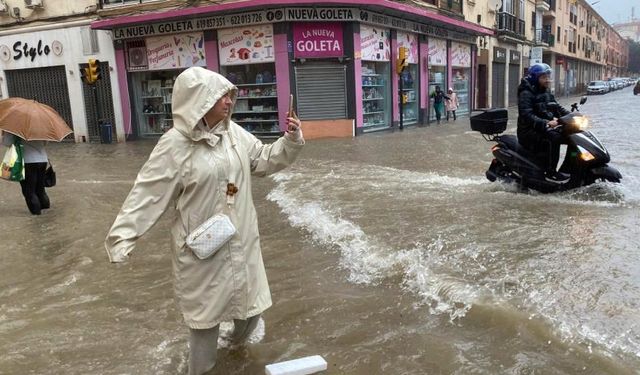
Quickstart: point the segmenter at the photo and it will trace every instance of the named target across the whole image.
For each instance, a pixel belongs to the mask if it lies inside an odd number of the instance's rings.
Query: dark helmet
[[[538,85],[539,77],[544,74],[551,75],[553,71],[549,65],[542,63],[537,63],[528,68],[528,74],[525,78],[531,85],[536,86]]]

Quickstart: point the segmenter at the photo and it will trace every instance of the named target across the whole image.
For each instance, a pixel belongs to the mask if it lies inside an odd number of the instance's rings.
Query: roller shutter
[[[20,97],[37,101],[46,104],[55,109],[73,130],[73,126],[67,79],[65,66],[51,66],[53,67],[27,69],[11,70],[5,71],[7,81],[8,93],[10,97]],[[67,136],[66,140],[73,140],[73,134]]]
[[[295,67],[297,112],[300,118],[304,120],[323,119],[347,119],[346,66],[339,63],[325,62],[308,62]]]
[[[505,77],[505,73],[506,67],[504,63],[500,63],[492,62],[492,107],[497,108],[501,108],[505,106],[505,86],[506,82]]]

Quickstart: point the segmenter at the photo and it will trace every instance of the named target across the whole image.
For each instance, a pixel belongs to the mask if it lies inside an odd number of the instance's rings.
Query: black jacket
[[[518,107],[519,113],[517,127],[517,134],[519,142],[527,148],[533,151],[539,150],[543,141],[547,139],[546,132],[546,124],[555,117],[559,118],[571,112],[558,105],[556,108],[550,108],[547,103],[556,102],[555,97],[547,90],[543,90],[537,87],[533,87],[527,80],[523,79],[518,89]]]

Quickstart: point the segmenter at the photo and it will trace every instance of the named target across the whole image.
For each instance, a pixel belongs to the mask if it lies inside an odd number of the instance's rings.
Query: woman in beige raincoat
[[[195,66],[177,76],[174,86],[172,102],[174,127],[163,135],[140,171],[133,186],[107,236],[105,246],[111,262],[124,262],[134,248],[136,240],[148,231],[170,205],[176,206],[176,215],[172,229],[175,290],[184,319],[190,330],[189,374],[202,374],[215,366],[219,322],[234,320],[235,328],[231,338],[238,343],[244,340],[254,329],[260,314],[272,304],[260,247],[257,219],[251,192],[251,175],[265,176],[283,169],[294,161],[304,144],[298,119],[292,114],[287,120],[288,130],[285,135],[272,144],[266,145],[231,120],[231,111],[236,98],[237,88],[220,74]],[[232,239],[213,255],[203,260],[196,257],[185,244],[186,236],[210,217],[220,212],[229,216],[237,230]]]

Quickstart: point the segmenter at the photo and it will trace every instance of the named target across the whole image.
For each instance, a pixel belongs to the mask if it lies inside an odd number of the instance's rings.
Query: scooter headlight
[[[578,129],[583,131],[588,129],[589,125],[589,122],[587,117],[582,116],[580,117],[576,117],[575,119],[575,123],[578,128]]]
[[[582,147],[580,146],[578,146],[579,154],[580,159],[586,162],[590,161],[595,159],[595,156],[591,153]]]

